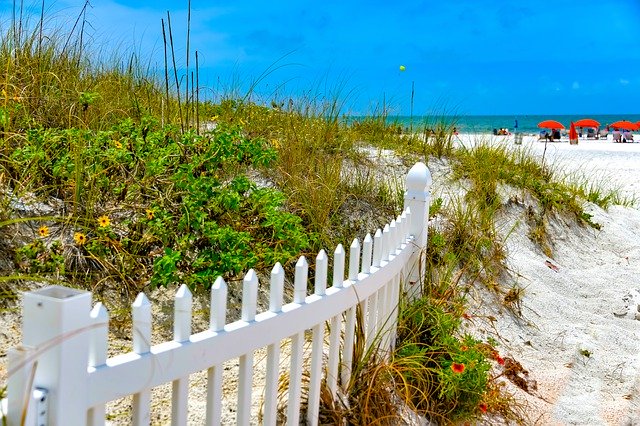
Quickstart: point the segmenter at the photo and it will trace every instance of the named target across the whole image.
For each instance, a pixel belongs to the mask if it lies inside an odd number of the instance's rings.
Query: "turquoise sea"
[[[571,121],[575,121],[584,118],[591,118],[597,120],[603,128],[608,124],[620,120],[626,120],[634,122],[640,121],[640,114],[604,115],[595,114],[591,115],[478,115],[456,116],[430,116],[426,117],[416,116],[412,118],[408,116],[387,116],[387,124],[396,123],[404,128],[418,130],[426,126],[431,128],[434,123],[442,121],[453,124],[459,132],[468,133],[492,133],[493,129],[507,128],[510,132],[514,132],[516,120],[518,124],[517,131],[525,133],[538,133],[541,129],[536,126],[539,122],[550,119],[561,122],[568,129]],[[356,120],[363,117],[350,117]]]

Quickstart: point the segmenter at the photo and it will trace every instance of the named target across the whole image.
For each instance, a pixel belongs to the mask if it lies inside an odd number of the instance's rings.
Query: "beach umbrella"
[[[635,130],[639,130],[640,126],[638,124],[625,120],[621,120],[610,124],[609,126],[615,128],[633,131]]]
[[[574,122],[574,125],[578,127],[592,127],[596,128],[600,127],[600,123],[597,121],[593,119],[589,118],[584,118],[586,119],[581,119]]]
[[[577,144],[578,142],[578,134],[575,127],[576,127],[574,122],[571,122],[570,126],[569,135],[570,144]]]
[[[565,127],[560,122],[553,120],[546,120],[539,123],[538,122],[538,126],[539,128],[558,129],[564,129]]]

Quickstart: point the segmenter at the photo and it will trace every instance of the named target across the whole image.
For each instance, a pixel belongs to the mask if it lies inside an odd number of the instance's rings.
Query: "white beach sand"
[[[593,215],[592,220],[601,225],[601,230],[580,226],[558,219],[550,222],[554,256],[548,259],[527,237],[523,224],[507,212],[501,229],[507,234],[508,264],[519,286],[525,288],[522,303],[522,321],[499,310],[500,303],[489,304],[486,297],[478,297],[471,321],[474,327],[497,339],[501,354],[518,360],[537,384],[537,392],[525,393],[514,386],[517,395],[527,401],[526,411],[532,424],[547,425],[640,425],[640,313],[637,308],[640,297],[640,209],[614,206],[606,211],[589,203],[586,210]],[[611,188],[619,188],[625,196],[640,198],[640,143],[626,144],[581,139],[577,146],[561,141],[547,144],[545,158],[557,169],[573,175],[592,177]],[[525,137],[522,146],[515,146],[513,137],[494,137],[493,142],[530,150],[541,157],[546,146],[534,137]],[[472,135],[460,135],[458,140],[467,146],[478,139]],[[494,315],[495,321],[486,321],[486,315]],[[546,261],[557,267],[557,271],[546,265]]]

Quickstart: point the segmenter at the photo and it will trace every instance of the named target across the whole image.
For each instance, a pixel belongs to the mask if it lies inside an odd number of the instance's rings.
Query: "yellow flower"
[[[104,215],[98,218],[98,223],[100,227],[108,227],[110,224],[110,220],[108,216]]]
[[[17,95],[15,95],[14,94],[13,99],[15,102],[19,102],[21,101],[21,97]]]
[[[277,139],[273,139],[272,138],[271,143],[275,148],[279,148],[280,146],[280,144],[278,140]]]
[[[87,239],[86,235],[80,232],[76,232],[74,235],[74,240],[76,243],[77,244],[81,246],[85,244],[87,240]]]
[[[218,115],[215,115],[211,117],[211,121],[216,121],[218,119]]]
[[[117,149],[121,149],[122,147],[122,143],[120,141],[114,140],[114,144]]]
[[[152,220],[154,217],[154,211],[151,209],[146,209],[146,215],[148,220]]]
[[[43,237],[47,237],[49,234],[49,229],[47,226],[43,225],[38,230],[38,232],[39,236]]]

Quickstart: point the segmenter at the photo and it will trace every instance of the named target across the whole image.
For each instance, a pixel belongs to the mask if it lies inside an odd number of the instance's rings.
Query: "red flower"
[[[496,358],[495,358],[498,363],[498,364],[503,365],[505,364],[505,359],[500,356],[501,355],[496,355]]]
[[[462,350],[463,352],[468,350],[468,347],[466,345],[462,345],[460,348],[461,352]]]
[[[471,319],[472,317],[471,315],[465,312],[465,313],[462,314],[462,317],[467,320]]]
[[[463,373],[465,369],[465,365],[462,363],[455,363],[455,362],[451,364],[451,368],[454,373]]]
[[[487,404],[485,403],[480,403],[478,406],[479,410],[483,413],[486,413],[488,408]]]

